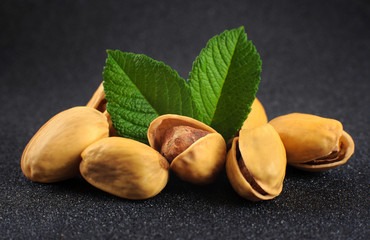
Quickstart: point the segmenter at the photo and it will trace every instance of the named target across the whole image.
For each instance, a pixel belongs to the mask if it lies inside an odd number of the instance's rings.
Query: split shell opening
[[[226,158],[226,144],[222,136],[213,129],[205,124],[189,117],[172,114],[167,114],[158,117],[151,122],[148,131],[148,140],[151,147],[160,152],[163,144],[166,140],[164,138],[167,131],[172,128],[180,126],[186,126],[208,132],[208,133],[198,139],[175,157],[170,164],[170,169],[181,179],[188,182],[201,185],[208,184],[214,181],[224,167]],[[194,132],[190,131],[186,134],[194,134]]]
[[[287,162],[285,149],[281,140],[278,134],[270,124],[265,124],[249,130],[241,130],[238,137],[234,138],[231,148],[227,155],[226,172],[229,180],[234,190],[242,197],[252,201],[256,201],[273,199],[281,193],[285,176]]]

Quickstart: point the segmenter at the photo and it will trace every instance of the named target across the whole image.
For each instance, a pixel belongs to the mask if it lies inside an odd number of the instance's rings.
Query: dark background
[[[369,211],[369,149],[370,35],[370,1],[295,1],[199,1],[1,1],[0,3],[0,142],[0,238],[27,239],[35,238],[46,239],[72,238],[85,239],[245,239],[365,239],[370,236]],[[143,201],[131,201],[115,197],[94,188],[80,178],[53,184],[37,184],[23,176],[20,167],[20,160],[23,149],[35,132],[51,117],[63,110],[86,103],[102,80],[102,72],[106,57],[106,48],[145,54],[176,69],[182,77],[187,78],[194,59],[212,36],[241,25],[245,26],[248,37],[255,45],[261,56],[263,67],[258,97],[264,105],[269,119],[292,112],[303,112],[341,120],[346,131],[352,135],[356,145],[355,153],[346,165],[321,173],[307,173],[288,167],[282,194],[274,200],[255,203],[240,198],[232,189],[224,172],[216,183],[203,187],[195,186],[181,181],[172,175],[167,187],[156,197]]]

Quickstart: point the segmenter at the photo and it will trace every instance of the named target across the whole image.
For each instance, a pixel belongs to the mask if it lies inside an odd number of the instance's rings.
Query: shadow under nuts
[[[213,182],[223,168],[225,163],[226,153],[226,144],[222,136],[213,129],[205,124],[191,118],[183,116],[171,114],[167,114],[159,117],[152,121],[148,130],[148,140],[151,147],[160,152],[170,163],[170,169],[183,180],[196,184],[207,184]]]
[[[134,140],[118,137],[111,137],[97,141],[85,149],[82,153],[82,160],[80,166],[80,172],[84,179],[92,185],[104,191],[119,197],[135,200],[150,198],[158,194],[167,184],[169,172],[169,165],[166,159],[149,146]]]
[[[281,193],[285,176],[287,160],[286,159],[286,153],[282,142],[278,134],[270,124],[265,124],[249,130],[241,130],[238,137],[234,137],[231,149],[228,153],[226,165],[226,172],[233,189],[241,196],[249,200],[254,201],[267,200],[272,199]]]
[[[21,168],[24,175],[28,178],[36,182],[49,183],[65,180],[73,177],[79,175],[79,166],[81,159],[80,155],[84,149],[94,142],[102,138],[108,137],[109,132],[107,119],[102,113],[92,108],[84,107],[74,107],[58,114],[45,123],[32,138],[24,150],[21,160]]]
[[[354,143],[350,135],[343,130],[343,126],[339,121],[308,114],[296,113],[290,114],[278,117],[270,121],[270,123],[278,132],[286,148],[288,164],[297,168],[308,171],[323,171],[346,163],[354,151]]]

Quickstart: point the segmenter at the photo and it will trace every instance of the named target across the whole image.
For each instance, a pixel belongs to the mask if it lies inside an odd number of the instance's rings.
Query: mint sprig
[[[260,80],[261,66],[261,61],[253,44],[247,38],[243,27],[223,32],[223,33],[212,38],[196,59],[189,77],[188,84],[176,72],[162,62],[154,60],[144,55],[108,50],[108,56],[103,74],[104,82],[104,89],[107,101],[107,110],[111,116],[115,128],[119,136],[126,137],[147,143],[146,133],[150,122],[160,115],[170,113],[188,116],[199,120],[211,126],[221,134],[227,141],[240,127],[250,111],[250,107],[255,97]]]
[[[193,100],[197,105],[200,115],[196,117],[218,131],[225,139],[229,139],[239,129],[251,110],[250,108],[256,94],[260,80],[261,68],[262,63],[256,49],[251,41],[247,41],[247,37],[243,27],[229,31],[226,31],[219,35],[212,38],[196,59],[189,77],[188,83],[189,83]]]
[[[113,124],[119,136],[130,138],[147,143],[147,129],[151,121],[160,115],[170,113],[189,116],[192,117],[195,110],[191,99],[190,90],[184,79],[179,76],[177,72],[173,70],[162,62],[156,61],[144,55],[108,50],[108,56],[103,74],[104,81],[103,85],[107,101],[107,110],[111,116]]]

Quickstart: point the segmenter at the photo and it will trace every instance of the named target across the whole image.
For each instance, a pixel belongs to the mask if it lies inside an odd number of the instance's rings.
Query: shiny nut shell
[[[309,114],[297,113],[293,113],[278,117],[270,121],[270,123],[278,132],[285,146],[287,153],[288,164],[295,167],[309,171],[323,171],[346,163],[353,153],[354,151],[354,143],[350,135],[344,131],[341,123],[337,120],[325,118]]]
[[[86,106],[89,107],[94,108],[103,113],[107,118],[107,120],[109,124],[109,135],[112,136],[117,136],[117,133],[114,127],[113,126],[113,122],[112,122],[110,114],[107,111],[107,104],[106,95],[104,91],[103,82],[102,82],[96,90],[93,95],[89,101]]]
[[[284,147],[278,134],[271,125],[265,124],[250,130],[241,130],[238,137],[234,138],[231,149],[228,153],[226,165],[226,172],[233,189],[241,196],[249,200],[254,201],[267,200],[272,199],[281,193],[285,176],[286,166],[286,155]],[[248,172],[248,177],[243,173],[238,163],[240,156],[244,160],[244,164]]]
[[[162,157],[159,153],[150,147],[144,144],[134,140],[118,137],[110,137],[96,142],[84,150],[82,154],[82,160],[80,166],[80,172],[84,179],[92,185],[104,191],[119,197],[136,200],[149,198],[158,194],[166,186],[168,179],[168,171],[169,167],[166,159]]]
[[[288,164],[299,169],[312,172],[317,172],[326,170],[345,164],[354,152],[354,144],[353,140],[349,134],[344,131],[343,132],[340,141],[342,145],[342,149],[346,149],[345,150],[342,160],[338,161],[329,162],[325,164],[318,164],[296,163],[290,163]]]
[[[268,122],[268,119],[264,108],[261,102],[260,102],[256,97],[252,104],[251,108],[251,112],[249,114],[247,118],[244,122],[241,129],[251,129],[259,126],[264,124]]]
[[[210,127],[194,119],[188,117],[171,114],[163,115],[153,120],[148,129],[148,139],[150,146],[159,151],[161,146],[162,137],[167,130],[175,126],[188,126],[209,132],[209,134],[199,139],[184,151],[174,158],[170,165],[170,169],[175,172],[178,177],[185,181],[201,185],[210,183],[214,181],[224,166],[226,157],[226,144],[222,136]]]
[[[25,176],[34,181],[45,183],[55,182],[65,180],[73,177],[79,174],[79,164],[81,160],[80,153],[88,146],[99,139],[107,137],[109,132],[107,118],[101,113],[94,109],[86,107],[74,107],[57,114],[41,127],[38,131],[32,138],[24,150],[21,160],[21,168]]]
[[[90,100],[89,101],[86,105],[88,107],[94,108],[101,112],[102,112],[106,111],[106,103],[107,105],[106,95],[104,91],[103,82],[101,82],[101,83],[94,93]]]

